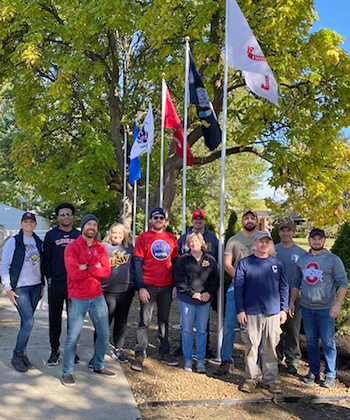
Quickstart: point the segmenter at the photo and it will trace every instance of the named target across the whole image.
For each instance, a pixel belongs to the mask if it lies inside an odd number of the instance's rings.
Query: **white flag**
[[[278,86],[271,69],[268,64],[257,40],[256,39],[236,1],[236,0],[230,0],[228,23],[228,65],[242,71],[247,85],[256,94],[267,99],[278,106]]]
[[[149,109],[146,116],[141,129],[138,134],[137,138],[133,144],[130,154],[130,159],[133,159],[141,155],[149,150],[150,151],[152,147],[154,138],[154,121],[152,109],[152,103],[149,104]]]

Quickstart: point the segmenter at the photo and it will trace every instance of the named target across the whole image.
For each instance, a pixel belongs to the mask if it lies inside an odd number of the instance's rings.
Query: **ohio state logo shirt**
[[[309,284],[315,284],[319,281],[323,282],[323,272],[320,268],[319,270],[319,265],[315,262],[309,262],[303,270],[303,277],[305,281]]]

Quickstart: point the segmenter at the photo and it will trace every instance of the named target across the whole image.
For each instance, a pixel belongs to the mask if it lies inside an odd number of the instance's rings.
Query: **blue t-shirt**
[[[235,296],[237,313],[245,311],[246,314],[253,315],[263,314],[270,315],[279,313],[282,310],[288,311],[289,288],[285,273],[284,265],[281,260],[270,255],[266,258],[260,258],[253,254],[241,260],[238,265],[235,276]]]

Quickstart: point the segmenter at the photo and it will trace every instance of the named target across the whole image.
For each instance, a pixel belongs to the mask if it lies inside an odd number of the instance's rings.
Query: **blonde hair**
[[[127,230],[123,224],[119,223],[113,223],[107,232],[105,237],[102,242],[106,242],[112,244],[111,237],[113,228],[116,227],[120,228],[123,232],[124,236],[122,243],[125,248],[128,247],[129,243],[129,235]]]
[[[186,236],[186,244],[189,248],[189,242],[195,237],[197,237],[201,244],[201,247],[205,249],[206,249],[206,247],[203,235],[199,232],[198,233],[192,232]]]

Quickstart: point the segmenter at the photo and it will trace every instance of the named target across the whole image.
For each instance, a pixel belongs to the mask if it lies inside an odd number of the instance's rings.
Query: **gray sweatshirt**
[[[301,290],[301,297],[300,304],[305,307],[311,309],[327,309],[332,307],[335,302],[335,284],[344,289],[348,289],[348,281],[344,266],[340,258],[326,249],[316,255],[308,253],[300,257],[296,263],[297,269],[295,272],[292,283],[292,288],[297,288]]]

